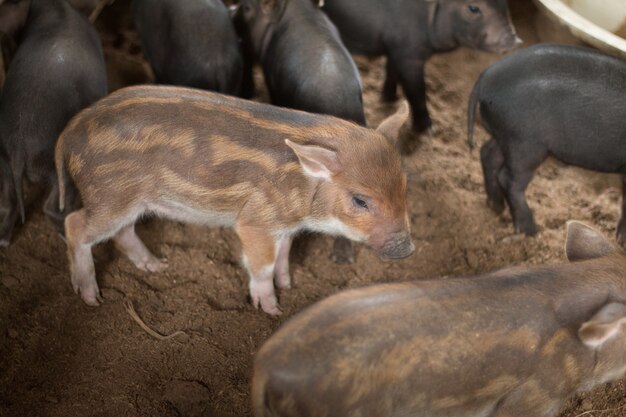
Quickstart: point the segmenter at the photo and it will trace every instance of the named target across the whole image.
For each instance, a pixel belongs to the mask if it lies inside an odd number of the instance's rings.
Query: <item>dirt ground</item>
[[[510,265],[564,262],[563,248],[566,219],[581,219],[613,236],[620,209],[620,179],[616,176],[592,173],[549,161],[540,168],[527,193],[540,230],[534,239],[515,235],[508,213],[499,218],[486,207],[478,152],[470,153],[465,141],[466,102],[473,83],[483,69],[500,58],[496,55],[463,49],[434,57],[427,66],[429,105],[438,133],[422,139],[415,153],[404,160],[409,177],[408,195],[416,254],[402,261],[384,262],[366,247],[358,247],[354,265],[337,267],[329,258],[332,238],[307,234],[297,240],[290,259],[295,288],[278,294],[284,314],[279,320],[254,309],[249,302],[246,274],[239,264],[239,244],[232,231],[191,226],[156,220],[146,221],[137,228],[149,248],[170,260],[166,272],[152,275],[138,271],[108,243],[94,249],[99,282],[106,303],[98,308],[87,307],[71,290],[64,244],[40,211],[41,201],[29,193],[28,220],[8,249],[0,249],[0,416],[204,416],[233,417],[250,416],[249,383],[252,358],[259,347],[284,321],[308,305],[342,289],[374,283],[476,274]],[[127,11],[128,1],[119,0],[102,14],[98,24],[106,49],[112,88],[146,80],[137,38]],[[560,416],[626,416],[626,385],[624,381],[603,386],[570,401]],[[375,126],[396,108],[378,101],[383,79],[383,61],[359,58],[368,123]],[[528,45],[538,41],[534,21],[535,10],[530,1],[520,0],[511,5],[518,30]],[[147,324],[162,334],[185,333],[168,340],[157,340],[141,329],[124,308],[128,299]],[[478,128],[477,142],[488,140],[484,131]]]

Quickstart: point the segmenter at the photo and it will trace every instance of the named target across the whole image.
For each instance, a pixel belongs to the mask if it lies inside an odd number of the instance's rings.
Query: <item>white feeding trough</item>
[[[567,27],[573,36],[588,44],[612,54],[626,58],[626,0],[535,0],[536,5],[552,19]]]

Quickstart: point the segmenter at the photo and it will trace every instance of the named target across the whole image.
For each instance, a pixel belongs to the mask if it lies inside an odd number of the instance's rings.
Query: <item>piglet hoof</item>
[[[98,287],[96,286],[89,286],[87,287],[75,288],[75,291],[80,294],[81,297],[86,304],[90,306],[99,306],[102,301],[103,301]]]
[[[260,304],[261,309],[266,313],[273,316],[278,316],[282,314],[282,312],[280,309],[275,295],[271,294],[268,295],[252,294],[252,300],[254,307],[258,309]]]
[[[354,263],[354,251],[352,243],[349,239],[340,236],[335,238],[332,249],[331,258],[335,263],[341,265],[345,265]]]
[[[153,256],[152,258],[138,262],[135,264],[137,268],[143,271],[150,272],[160,272],[164,270],[168,267],[168,262],[166,258],[159,259]]]
[[[87,305],[94,306],[98,306],[102,300],[99,289],[94,277],[90,277],[86,279],[79,276],[75,276],[73,275],[71,280],[73,289],[75,293],[79,294],[83,300]]]
[[[436,137],[439,133],[439,129],[434,126],[435,125],[430,125],[426,131],[427,135],[432,139]]]
[[[338,265],[349,265],[354,263],[354,256],[352,250],[349,251],[351,252],[344,252],[344,253],[333,251],[332,255],[331,253],[331,258],[334,263]]]
[[[489,199],[487,199],[487,205],[494,213],[498,215],[502,213],[505,207],[504,203],[501,201],[496,201]]]
[[[6,229],[0,236],[0,247],[7,247],[11,244],[12,230],[9,230],[7,233]]]
[[[279,307],[275,293],[273,280],[265,280],[259,281],[251,278],[250,285],[250,296],[255,309],[261,307],[263,311],[271,315],[276,316],[280,315],[282,313]]]
[[[516,232],[525,234],[527,236],[532,236],[536,235],[537,231],[537,228],[534,222],[529,222],[521,225],[517,225],[515,228]]]
[[[291,278],[289,274],[278,274],[276,277],[275,284],[276,282],[276,287],[280,289],[290,289],[291,287]]]
[[[272,316],[277,316],[275,317],[282,315],[282,312],[277,304],[275,305],[267,305],[269,306],[264,305],[263,301],[261,301],[261,306],[263,311],[268,314]]]

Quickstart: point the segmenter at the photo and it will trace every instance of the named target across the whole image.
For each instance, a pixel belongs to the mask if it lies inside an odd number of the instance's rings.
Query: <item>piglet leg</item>
[[[116,245],[135,265],[140,270],[152,272],[158,272],[167,268],[167,261],[165,258],[159,259],[152,254],[136,234],[134,224],[132,224],[122,228],[113,238]]]
[[[65,178],[64,210],[60,210],[59,205],[59,186],[56,174],[54,172],[49,176],[48,181],[50,191],[46,199],[43,210],[46,215],[63,239],[66,240],[64,235],[65,219],[68,214],[79,209],[81,205],[80,201],[80,197],[71,179]]]
[[[354,263],[354,251],[352,243],[349,239],[339,236],[335,238],[333,245],[332,253],[331,257],[336,264],[342,265],[346,265]]]
[[[0,161],[0,247],[5,247],[10,244],[12,233],[19,216],[19,211],[17,207],[17,200],[9,166]]]
[[[492,138],[481,147],[480,153],[484,179],[484,184],[487,196],[487,204],[496,214],[500,214],[505,209],[504,197],[503,192],[498,179],[498,175],[504,164],[504,158],[497,142]]]
[[[410,104],[413,118],[413,130],[417,133],[421,133],[426,131],[431,127],[432,123],[428,111],[426,101],[426,85],[424,77],[424,61],[413,56],[412,52],[402,47],[389,56],[390,63],[388,65],[388,69],[393,69],[403,89],[405,95]],[[386,90],[391,90],[389,81],[385,87]]]
[[[250,279],[249,285],[251,298],[255,308],[261,307],[265,312],[271,315],[279,315],[281,314],[275,293],[273,280],[278,250],[274,237],[264,229],[258,227],[242,225],[237,225],[236,230],[242,244],[244,265],[248,271]]]
[[[85,303],[93,306],[97,306],[101,300],[100,293],[96,280],[93,259],[91,251],[91,247],[97,240],[93,233],[90,233],[87,223],[87,218],[85,210],[81,209],[68,215],[65,221],[65,230],[70,262],[71,280],[74,291],[80,294]]]
[[[624,175],[622,179],[623,183],[622,209],[622,213],[617,228],[617,239],[618,243],[622,246],[626,246],[626,175]]]
[[[59,191],[58,184],[53,184],[50,192],[48,196],[44,205],[43,210],[46,215],[51,222],[57,230],[57,232],[63,236],[64,230],[64,220],[65,218],[64,213],[59,210]]]
[[[293,240],[291,236],[283,236],[278,243],[278,251],[275,268],[275,281],[278,288],[284,289],[291,288],[291,279],[289,271],[289,257],[292,241]]]
[[[533,170],[514,170],[506,167],[498,172],[498,179],[501,186],[505,191],[505,195],[510,207],[516,232],[525,234],[528,236],[536,235],[537,230],[532,213],[525,199],[525,191],[532,178]]]
[[[397,88],[398,82],[398,77],[394,67],[390,59],[387,59],[386,68],[386,76],[383,88],[381,99],[385,102],[394,102],[398,100]]]

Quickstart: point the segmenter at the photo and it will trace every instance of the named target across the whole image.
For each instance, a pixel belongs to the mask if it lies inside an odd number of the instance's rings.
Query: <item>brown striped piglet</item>
[[[56,162],[61,190],[61,207],[67,187],[76,187],[85,207],[68,215],[65,225],[73,287],[88,305],[97,305],[100,298],[90,246],[109,238],[142,270],[161,271],[167,262],[152,255],[134,232],[134,222],[147,213],[179,221],[211,225],[232,226],[241,240],[244,264],[250,275],[250,293],[254,305],[273,315],[280,314],[273,282],[280,288],[290,288],[288,258],[293,235],[305,230],[345,236],[368,244],[384,258],[404,258],[414,251],[407,212],[406,181],[394,143],[400,128],[408,117],[408,105],[404,105],[374,131],[334,117],[307,113],[186,88],[158,86],[140,86],[117,91],[76,116],[60,136],[56,148]]]
[[[386,284],[341,292],[314,305],[290,320],[263,345],[255,359],[252,394],[255,417],[321,416],[330,417],[452,416],[459,417],[547,417],[556,415],[566,399],[577,392],[588,390],[596,385],[624,377],[626,370],[626,255],[598,232],[578,222],[568,222],[566,254],[571,263],[511,268],[476,277]]]

